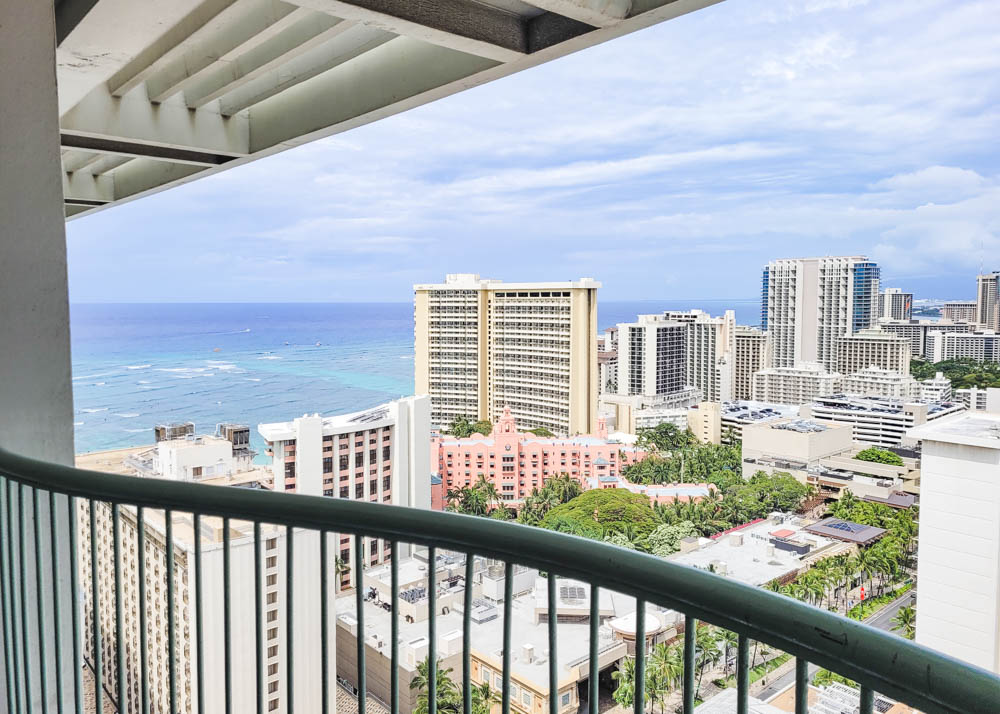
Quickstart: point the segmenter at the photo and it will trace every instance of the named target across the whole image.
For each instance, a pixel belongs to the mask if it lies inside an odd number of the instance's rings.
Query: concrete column
[[[67,273],[56,82],[54,5],[50,2],[1,2],[0,7],[0,121],[0,395],[0,447],[52,462],[71,464],[74,456]],[[61,574],[56,589],[51,581],[48,494],[40,491],[41,558],[35,558],[31,489],[26,488],[25,557],[29,632],[27,654],[31,659],[32,677],[29,689],[36,711],[40,711],[41,695],[39,672],[37,613],[42,607],[47,622],[45,627],[50,711],[55,700],[53,618],[53,591],[59,591],[64,653],[70,653],[68,524],[65,498],[57,498],[58,550]],[[74,666],[67,655],[63,660],[64,682],[71,683]],[[36,564],[43,566],[41,593],[36,588]],[[4,683],[0,676],[0,711],[7,705]]]
[[[70,465],[74,456],[66,252],[55,69],[55,32],[53,3],[15,2],[0,5],[0,83],[0,247],[0,446],[23,454]]]

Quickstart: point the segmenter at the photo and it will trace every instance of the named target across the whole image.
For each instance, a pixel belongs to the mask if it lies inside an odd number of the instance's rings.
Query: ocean
[[[308,412],[329,415],[363,409],[413,392],[413,309],[411,303],[204,304],[174,303],[166,304],[72,304],[71,313],[75,440],[78,453],[152,443],[155,423],[193,420],[199,433],[214,432],[218,422],[239,422],[251,425],[252,445],[261,452],[264,444],[254,429],[258,423],[289,420]],[[739,324],[756,324],[759,320],[758,300],[652,300],[599,303],[599,328],[633,320],[637,314],[698,307],[714,315],[734,308]]]

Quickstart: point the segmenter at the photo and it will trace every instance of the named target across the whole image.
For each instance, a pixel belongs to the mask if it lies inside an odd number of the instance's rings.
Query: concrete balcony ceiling
[[[56,0],[57,70],[65,211],[68,218],[83,215],[392,115],[718,2],[714,0],[301,0],[170,0]]]

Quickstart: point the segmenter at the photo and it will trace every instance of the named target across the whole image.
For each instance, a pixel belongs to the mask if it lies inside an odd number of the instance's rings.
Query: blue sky
[[[791,3],[729,0],[716,6],[406,113],[68,224],[70,287],[72,301],[407,301],[415,282],[436,282],[449,272],[474,272],[511,281],[597,277],[605,300],[754,297],[759,291],[760,268],[768,259],[818,254],[869,254],[883,265],[883,285],[913,290],[918,297],[971,298],[980,261],[1000,269],[1000,16],[996,1],[900,0],[799,0]]]

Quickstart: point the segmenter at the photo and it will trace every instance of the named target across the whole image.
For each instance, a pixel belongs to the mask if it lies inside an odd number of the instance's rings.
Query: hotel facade
[[[622,468],[646,457],[644,450],[609,440],[603,419],[599,420],[597,434],[560,438],[544,438],[518,431],[518,425],[509,409],[496,423],[490,436],[474,434],[469,438],[459,439],[448,436],[435,436],[431,441],[430,465],[440,478],[441,498],[449,490],[476,484],[481,476],[494,485],[504,503],[515,506],[536,488],[541,489],[547,479],[566,473],[587,489],[587,479],[620,476]]]
[[[415,284],[415,383],[417,393],[431,395],[431,424],[436,428],[448,428],[456,418],[497,421],[508,406],[524,428],[545,428],[559,435],[589,433],[596,428],[599,375],[597,353],[597,290],[601,284],[587,277],[573,282],[505,283],[471,274],[452,274],[441,284]]]
[[[415,396],[394,401],[360,412],[330,417],[306,415],[287,422],[260,424],[257,429],[268,445],[274,490],[352,500],[359,500],[430,509],[430,472],[427,466],[430,437],[430,399],[426,396]],[[348,587],[354,582],[355,558],[352,536],[340,534],[336,554],[347,568],[338,575],[338,585]],[[366,537],[363,549],[367,567],[384,562],[391,557],[390,543]]]

